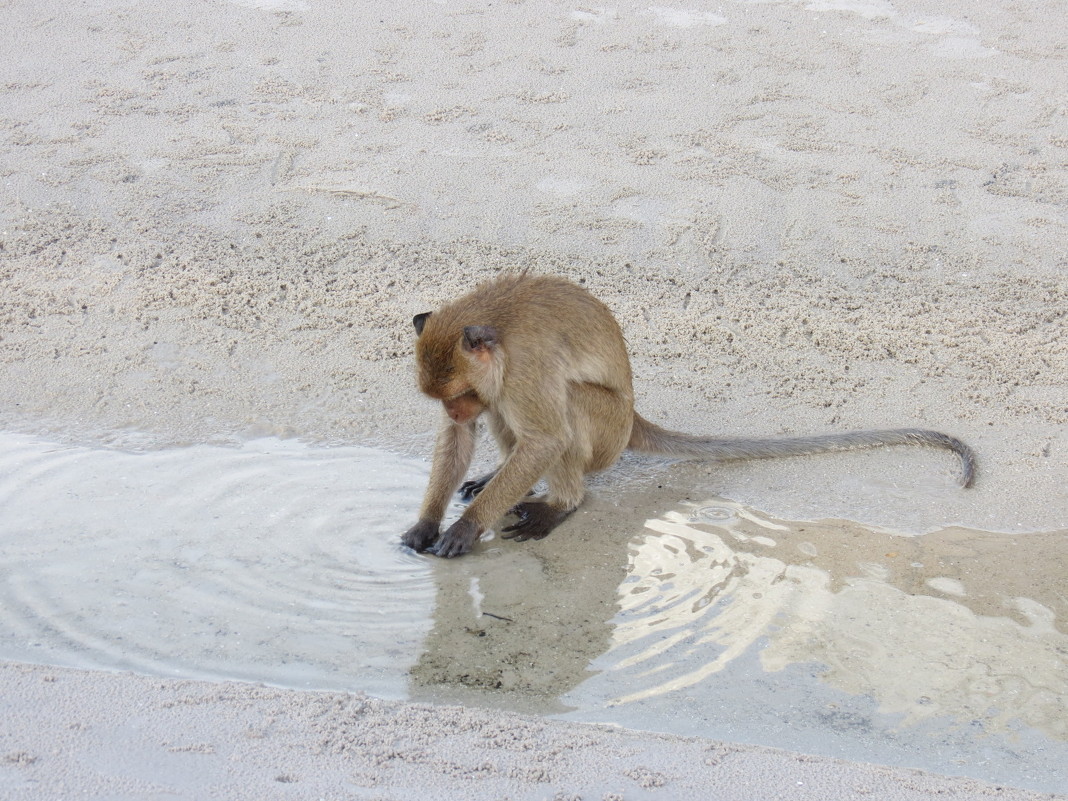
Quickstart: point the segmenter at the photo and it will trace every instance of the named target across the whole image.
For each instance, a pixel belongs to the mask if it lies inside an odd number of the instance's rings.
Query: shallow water
[[[721,498],[653,512],[641,502],[593,498],[569,523],[569,534],[536,543],[510,544],[490,535],[475,556],[449,562],[413,554],[400,546],[398,522],[412,520],[428,475],[425,463],[361,447],[326,448],[266,438],[235,447],[197,446],[139,452],[59,445],[26,435],[0,434],[0,659],[189,677],[260,681],[288,687],[359,690],[390,698],[449,698],[450,685],[469,693],[464,700],[503,708],[571,710],[565,718],[768,745],[879,763],[907,765],[1043,790],[1063,789],[1068,758],[1068,639],[1064,624],[1064,534],[999,535],[958,528],[908,538],[843,521],[781,521]]]
[[[403,697],[406,685],[405,668],[415,660],[430,623],[435,588],[429,564],[400,546],[395,521],[417,507],[426,472],[420,463],[364,448],[312,448],[294,441],[258,440],[235,448],[199,446],[142,452],[55,445],[26,436],[2,434],[0,442],[0,658],[85,667],[128,669],[152,674],[262,681],[286,686],[366,690],[385,697]]]
[[[924,537],[900,537],[841,521],[802,522],[777,520],[721,499],[651,518],[629,544],[628,576],[620,585],[610,648],[593,662],[594,676],[563,697],[578,710],[563,717],[637,727],[650,720],[666,723],[668,731],[770,745],[861,760],[915,766],[1052,791],[1066,787],[1068,758],[1068,635],[1064,629],[1063,561],[1048,546],[1064,536],[1018,538],[953,528]],[[1012,575],[1012,563],[1029,564],[1035,568]]]

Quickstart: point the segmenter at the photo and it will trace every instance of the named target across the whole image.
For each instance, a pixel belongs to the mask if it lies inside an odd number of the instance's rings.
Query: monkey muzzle
[[[451,420],[458,425],[466,423],[478,417],[484,409],[484,405],[472,389],[456,396],[443,400],[444,407]]]

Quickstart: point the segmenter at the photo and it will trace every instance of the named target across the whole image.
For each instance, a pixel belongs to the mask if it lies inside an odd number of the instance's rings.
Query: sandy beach
[[[1068,592],[1068,127],[1064,75],[1068,22],[1059,3],[832,0],[593,6],[529,0],[488,3],[265,0],[163,2],[12,0],[0,6],[0,579],[0,792],[7,798],[427,798],[646,798],[1049,798],[1068,789]],[[417,513],[438,413],[413,382],[411,318],[508,269],[563,275],[584,285],[616,313],[632,355],[639,412],[683,432],[774,435],[907,426],[946,430],[979,453],[977,486],[961,491],[950,456],[917,448],[717,466],[630,457],[590,483],[590,498],[566,526],[539,543],[488,542],[455,563],[404,553],[397,541]]]

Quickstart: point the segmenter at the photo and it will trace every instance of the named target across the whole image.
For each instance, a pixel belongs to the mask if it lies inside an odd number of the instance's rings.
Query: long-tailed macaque
[[[413,321],[418,337],[415,348],[420,390],[443,403],[444,416],[436,444],[429,484],[417,524],[404,534],[403,543],[419,552],[430,551],[443,558],[467,553],[485,530],[511,512],[518,521],[503,529],[504,536],[519,540],[543,538],[578,507],[584,498],[584,474],[612,466],[624,449],[724,460],[790,456],[892,445],[930,445],[955,451],[962,463],[962,485],[973,483],[975,456],[967,445],[948,435],[924,429],[891,429],[783,439],[715,438],[671,432],[648,422],[634,411],[631,368],[622,333],[610,310],[581,287],[562,278],[510,274],[487,283],[437,311],[416,315]],[[477,417],[484,416],[500,447],[502,462],[494,472],[461,485],[475,449]],[[460,518],[440,535],[440,526],[448,501],[457,488],[471,502]],[[534,485],[544,476],[549,493],[542,499],[526,499]]]

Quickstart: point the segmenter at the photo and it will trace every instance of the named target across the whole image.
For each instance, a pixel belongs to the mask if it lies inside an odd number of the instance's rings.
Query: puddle
[[[420,463],[364,448],[313,448],[294,441],[258,440],[237,448],[198,446],[137,453],[51,444],[27,436],[0,434],[0,658],[78,667],[134,670],[142,673],[200,678],[234,678],[293,687],[360,689],[393,699],[405,696],[406,670],[416,660],[430,623],[435,590],[430,564],[399,546],[397,524],[417,509],[427,472]]]
[[[777,520],[719,499],[652,518],[629,544],[627,576],[620,586],[609,648],[591,664],[597,673],[561,699],[579,710],[564,717],[646,728],[653,719],[667,731],[762,744],[865,761],[908,765],[1050,791],[1064,788],[1068,761],[1068,646],[1064,545],[1068,533],[1010,536],[953,528],[920,537],[895,536],[843,521],[799,522]]]
[[[674,490],[599,487],[562,528],[541,542],[514,543],[489,534],[471,557],[445,561],[413,554],[399,546],[400,527],[413,518],[428,475],[425,463],[359,447],[324,448],[266,438],[235,447],[198,446],[139,452],[59,445],[29,436],[0,433],[0,659],[198,678],[238,679],[298,688],[361,690],[383,697],[458,702],[792,749],[882,764],[905,765],[1049,792],[1064,787],[1068,751],[1068,595],[1065,591],[1068,533],[992,534],[957,527],[911,537],[843,521],[802,522],[776,519],[729,501],[676,504]]]

